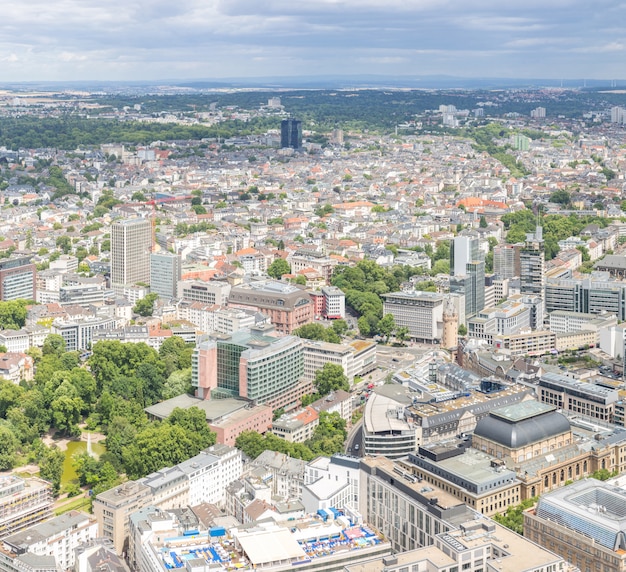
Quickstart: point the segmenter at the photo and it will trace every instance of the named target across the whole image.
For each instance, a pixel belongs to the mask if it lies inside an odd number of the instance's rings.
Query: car
[[[360,446],[357,442],[354,446],[354,451],[358,451],[360,447]]]

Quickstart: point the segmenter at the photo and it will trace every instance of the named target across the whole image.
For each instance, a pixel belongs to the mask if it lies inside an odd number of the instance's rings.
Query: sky
[[[200,0],[3,0],[0,15],[0,81],[41,81],[201,79],[319,76],[352,76],[368,74],[396,76],[444,75],[491,78],[626,79],[626,0]]]

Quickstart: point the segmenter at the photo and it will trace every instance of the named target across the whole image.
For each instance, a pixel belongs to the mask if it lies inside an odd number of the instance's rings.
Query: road
[[[361,457],[363,453],[362,437],[363,421],[362,417],[351,429],[346,440],[346,454],[351,455],[357,457]],[[355,451],[354,446],[358,443],[359,445],[359,449]]]

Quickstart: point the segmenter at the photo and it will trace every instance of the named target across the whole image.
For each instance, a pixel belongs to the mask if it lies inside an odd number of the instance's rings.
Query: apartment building
[[[310,406],[285,414],[273,421],[271,429],[273,433],[289,442],[296,443],[303,443],[312,437],[316,427],[319,425],[319,415],[313,407]]]
[[[227,485],[241,475],[243,464],[240,450],[221,445],[211,447],[192,458],[174,467],[163,469],[136,481],[130,481],[97,495],[93,503],[93,512],[98,524],[98,535],[112,540],[116,553],[121,554],[127,550],[129,531],[129,516],[141,508],[151,505],[164,509],[180,508],[193,504],[210,503],[222,505],[224,501],[223,493]]]
[[[0,542],[0,570],[4,572],[32,572],[43,570],[68,570],[73,568],[75,561],[75,550],[82,544],[94,540],[97,535],[97,525],[96,520],[93,516],[74,510],[33,526],[4,538]]]
[[[376,368],[376,343],[363,340],[356,340],[348,344],[337,344],[312,340],[303,340],[304,348],[304,370],[303,379],[310,383],[314,381],[316,372],[322,369],[326,363],[332,363],[341,366],[351,384],[355,376],[363,377]]]
[[[129,286],[141,283],[148,285],[150,281],[150,256],[152,244],[152,229],[150,220],[142,218],[130,218],[132,219],[117,220],[111,226],[111,282],[114,288],[121,289],[124,285]]]
[[[502,354],[513,357],[517,357],[527,355],[531,356],[548,354],[556,349],[556,334],[545,330],[539,330],[526,333],[522,333],[506,335],[493,335],[493,345],[495,350]]]

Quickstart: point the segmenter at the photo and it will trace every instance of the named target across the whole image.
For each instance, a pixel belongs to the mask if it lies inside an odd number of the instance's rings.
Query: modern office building
[[[255,309],[269,317],[271,322],[279,333],[290,334],[299,327],[313,321],[314,315],[314,306],[308,293],[303,289],[291,284],[272,280],[265,280],[236,286],[231,289],[228,301],[228,307],[248,309]]]
[[[524,512],[524,536],[559,555],[580,571],[622,572],[626,571],[626,492],[620,487],[594,479],[584,479],[558,490],[542,495],[536,506]]]
[[[304,379],[311,384],[315,378],[316,372],[322,369],[327,362],[341,366],[350,383],[358,376],[362,377],[375,369],[377,361],[376,357],[377,343],[363,340],[356,340],[349,344],[337,344],[313,340],[304,340]]]
[[[97,284],[78,284],[74,285],[64,285],[60,287],[59,292],[58,300],[60,304],[71,304],[88,305],[92,304],[101,305],[104,303],[104,290],[102,286]]]
[[[191,302],[199,302],[212,305],[225,306],[232,286],[227,282],[215,280],[211,281],[193,280],[185,280],[178,283],[178,297]]]
[[[542,227],[537,225],[536,232],[527,234],[525,243],[520,252],[520,290],[522,294],[529,294],[540,297],[544,297],[545,275],[544,242],[542,236]]]
[[[52,517],[53,500],[51,483],[36,478],[24,479],[15,475],[6,474],[0,477],[0,539]]]
[[[397,327],[407,327],[411,339],[420,341],[431,342],[441,339],[443,334],[443,322],[444,296],[433,292],[413,291],[397,292],[382,294],[384,315],[392,314]]]
[[[192,357],[192,385],[197,388],[198,397],[209,399],[239,397],[270,406],[274,409],[294,406],[311,385],[299,382],[304,372],[303,341],[295,336],[273,337],[265,335],[266,328],[253,328],[248,332],[238,332],[231,335],[217,334],[198,344]]]
[[[390,557],[374,558],[364,564],[346,565],[344,572],[542,572],[564,572],[568,568],[562,557],[477,513],[439,487],[424,483],[404,471],[401,464],[380,457],[362,460],[360,511],[372,528],[384,534],[392,543],[395,554]]]
[[[626,320],[626,282],[605,278],[606,274],[599,273],[589,278],[580,279],[564,278],[548,279],[545,285],[545,309],[547,313],[559,310],[573,312],[598,314],[605,313],[613,314],[621,321]]]
[[[177,295],[178,284],[181,279],[181,259],[179,255],[166,251],[152,253],[150,256],[150,284],[151,292],[157,293],[162,298],[175,298]]]
[[[287,148],[300,149],[302,146],[302,121],[290,118],[281,121],[281,148]]]
[[[450,292],[465,295],[465,319],[472,318],[485,307],[485,268],[484,255],[480,248],[480,238],[472,234],[458,235],[453,240],[450,253]]]
[[[0,261],[0,301],[7,301],[19,299],[36,300],[36,265],[31,263],[30,257],[18,257]]]
[[[66,351],[86,350],[90,348],[96,333],[105,330],[112,330],[115,326],[115,319],[106,317],[97,317],[92,317],[74,321],[63,321],[58,319],[53,322],[52,327],[52,332],[61,335],[65,341],[66,345]]]
[[[519,254],[520,250],[520,246],[507,244],[500,244],[502,245],[495,246],[493,252],[493,273],[503,279],[509,279],[520,276],[520,258]]]
[[[139,283],[150,284],[150,257],[152,241],[152,232],[150,219],[144,218],[132,218],[115,221],[111,226],[111,282],[114,288],[117,286],[132,285]]]
[[[589,382],[578,381],[566,376],[553,373],[545,373],[540,379],[537,389],[537,396],[540,401],[566,411],[583,415],[586,417],[610,423],[614,423],[615,408],[617,403],[620,399],[618,390],[605,387]]]

